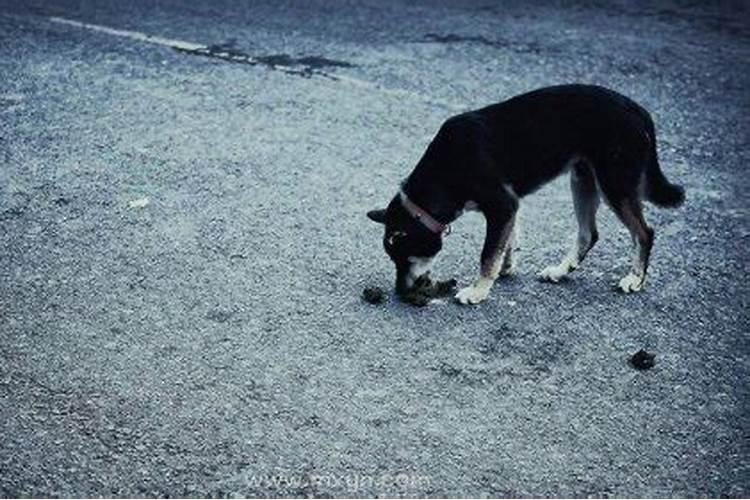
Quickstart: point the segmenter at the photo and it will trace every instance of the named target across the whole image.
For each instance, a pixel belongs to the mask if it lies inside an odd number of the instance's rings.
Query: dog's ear
[[[385,222],[385,217],[386,209],[378,209],[376,210],[372,210],[367,213],[368,218],[377,223],[384,224]]]

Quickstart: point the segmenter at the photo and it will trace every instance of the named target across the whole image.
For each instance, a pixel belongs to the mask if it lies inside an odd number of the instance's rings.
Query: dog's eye
[[[399,239],[405,236],[406,236],[407,233],[403,231],[395,231],[389,235],[386,239],[386,245],[390,247],[394,246]]]

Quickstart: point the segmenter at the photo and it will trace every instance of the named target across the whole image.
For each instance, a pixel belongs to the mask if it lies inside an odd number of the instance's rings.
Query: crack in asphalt
[[[492,40],[481,35],[460,35],[452,33],[443,35],[435,33],[427,33],[420,41],[420,43],[439,43],[443,44],[466,43],[472,43],[486,46],[494,48],[500,48],[509,49],[519,53],[526,53],[539,54],[546,50],[550,52],[556,51],[551,47],[543,47],[536,42],[520,43],[504,39],[500,39]]]
[[[500,37],[493,40],[482,35],[465,35],[453,33],[442,34],[434,33],[427,33],[415,43],[433,43],[447,45],[464,44],[484,46],[492,49],[507,50],[519,54],[540,56],[546,53],[559,55],[565,53],[560,47],[535,41],[519,42]],[[649,64],[657,66],[661,63],[657,60],[646,61],[638,60],[616,60],[612,59],[610,63],[615,71],[626,76],[632,76],[641,75],[647,72]],[[566,46],[565,50],[570,55],[588,56],[587,52],[574,49]]]

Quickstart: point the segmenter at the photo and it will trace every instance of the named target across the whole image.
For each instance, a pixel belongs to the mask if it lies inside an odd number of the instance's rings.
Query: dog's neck
[[[442,224],[447,225],[453,222],[462,214],[466,201],[459,198],[455,192],[440,177],[432,176],[418,168],[402,183],[402,190],[408,197],[412,201],[433,218]]]

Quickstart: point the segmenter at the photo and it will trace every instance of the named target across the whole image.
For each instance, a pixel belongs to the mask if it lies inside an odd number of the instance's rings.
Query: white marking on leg
[[[484,277],[480,277],[470,286],[463,288],[455,295],[455,299],[462,304],[467,305],[472,305],[477,304],[485,300],[488,296],[491,288],[494,282],[494,279]]]
[[[503,188],[514,200],[518,201],[518,195],[510,184],[502,184]]]
[[[625,293],[629,293],[636,292],[641,290],[644,282],[644,278],[641,274],[640,276],[633,272],[631,272],[620,280],[618,284],[618,288]]]
[[[572,248],[559,264],[544,268],[538,275],[541,280],[553,283],[558,283],[572,271],[578,268],[580,263],[579,258],[581,251],[581,247],[582,239],[580,233],[579,233]]]
[[[509,247],[503,255],[502,264],[500,268],[498,276],[502,277],[506,277],[512,275],[515,269],[515,260],[513,250]]]
[[[573,195],[574,206],[578,227],[578,231],[570,250],[559,264],[544,268],[538,275],[541,280],[550,282],[557,283],[567,276],[570,272],[578,268],[586,254],[594,244],[596,228],[595,218],[599,200],[596,190],[589,185],[588,177],[575,170],[571,174],[571,188]],[[581,158],[575,157],[565,168],[570,168]]]
[[[564,258],[558,265],[550,266],[543,269],[538,275],[541,280],[550,282],[557,283],[567,276],[570,272],[575,269],[578,265],[577,259],[571,253]]]
[[[501,233],[499,243],[499,247],[489,263],[484,261],[482,263],[481,275],[471,286],[463,288],[455,295],[455,299],[462,304],[478,304],[486,299],[491,289],[501,270],[505,255],[512,243],[512,236],[515,226],[516,214],[514,213],[504,226]]]
[[[515,264],[514,252],[516,243],[518,239],[520,230],[520,223],[517,216],[513,228],[509,237],[507,245],[502,257],[502,263],[499,272],[499,276],[508,276],[512,274],[514,270]]]
[[[513,262],[513,246],[515,242],[516,234],[516,226],[517,214],[514,214],[503,230],[508,233],[503,236],[504,244],[493,259],[489,274],[483,272],[484,278],[491,278],[494,282],[500,275],[507,276],[512,272]]]
[[[618,282],[617,286],[623,293],[631,293],[640,291],[643,287],[645,281],[644,264],[641,259],[641,255],[642,251],[640,243],[635,236],[632,236],[633,245],[632,268],[630,272]]]
[[[618,282],[617,286],[623,293],[630,293],[640,291],[645,283],[647,263],[651,247],[653,243],[653,231],[650,230],[643,218],[639,204],[628,203],[626,200],[621,209],[620,216],[622,221],[630,231],[633,244],[632,267],[630,272]]]

